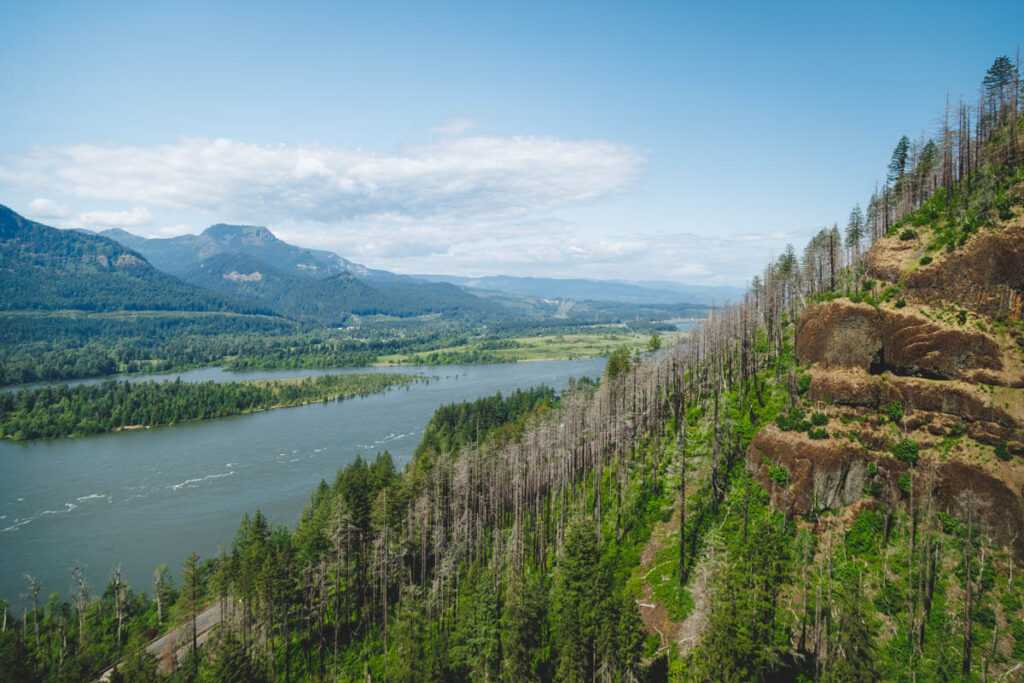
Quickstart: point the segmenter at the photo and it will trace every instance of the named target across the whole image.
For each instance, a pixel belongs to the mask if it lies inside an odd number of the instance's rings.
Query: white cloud
[[[477,127],[477,123],[473,119],[462,117],[456,117],[445,120],[440,124],[431,128],[430,132],[435,134],[448,136],[455,135],[463,135]]]
[[[129,210],[117,211],[91,211],[83,213],[78,216],[78,221],[82,224],[89,226],[106,227],[134,227],[149,224],[153,218],[149,210],[143,206],[137,206]]]
[[[191,138],[168,144],[149,146],[105,145],[72,145],[33,148],[19,157],[0,160],[0,183],[24,189],[51,188],[56,193],[85,200],[128,203],[182,211],[200,211],[217,219],[272,224],[284,221],[307,221],[335,225],[359,219],[457,222],[514,218],[585,202],[630,189],[644,167],[645,157],[630,145],[598,140],[567,140],[537,136],[505,137],[479,135],[466,137],[448,137],[387,154],[321,145],[273,145]]]
[[[43,219],[62,218],[66,218],[70,213],[67,207],[47,198],[36,198],[29,202],[28,207],[29,212],[33,217]]]

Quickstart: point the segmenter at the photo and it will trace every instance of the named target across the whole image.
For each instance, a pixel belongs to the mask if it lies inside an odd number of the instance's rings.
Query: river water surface
[[[261,509],[273,522],[294,525],[319,480],[331,481],[336,470],[361,454],[366,458],[388,449],[400,469],[411,457],[428,419],[439,405],[544,384],[563,390],[570,377],[599,377],[606,362],[602,359],[419,368],[374,368],[363,371],[423,374],[431,380],[367,397],[275,410],[199,423],[71,439],[25,443],[0,441],[0,596],[17,608],[25,591],[24,572],[42,580],[42,596],[58,590],[66,600],[71,581],[68,568],[77,561],[83,564],[94,594],[103,592],[112,569],[119,564],[135,590],[150,590],[153,568],[166,562],[177,575],[184,559],[193,549],[204,557],[214,556],[222,544],[228,548],[243,513]],[[151,377],[187,381],[265,379],[328,373],[309,370],[226,373],[214,368]]]

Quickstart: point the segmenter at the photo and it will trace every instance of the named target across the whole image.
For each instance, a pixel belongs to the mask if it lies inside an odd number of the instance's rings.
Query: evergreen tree
[[[895,187],[899,187],[900,182],[905,174],[908,158],[910,146],[910,139],[905,135],[901,137],[893,151],[888,168],[888,182]]]
[[[995,59],[992,65],[988,70],[983,80],[983,86],[990,103],[998,106],[1000,110],[1008,98],[1017,76],[1014,64],[1007,56],[1003,55]]]
[[[841,683],[869,682],[879,680],[879,673],[876,666],[876,655],[874,645],[874,630],[869,622],[863,603],[863,595],[858,577],[851,569],[843,579],[838,594],[835,640],[825,667],[823,681]]]
[[[607,593],[596,539],[594,521],[588,518],[575,518],[567,531],[563,554],[559,562],[552,598],[555,626],[555,643],[558,653],[557,680],[578,683],[591,680],[595,669],[595,642],[598,636],[600,600]]]
[[[851,211],[848,221],[845,233],[845,246],[850,249],[854,255],[859,255],[860,251],[860,247],[865,235],[865,225],[863,213],[858,203]]]
[[[258,660],[253,658],[245,646],[234,635],[228,634],[220,640],[212,655],[212,665],[210,669],[208,678],[219,683],[263,683],[270,680],[264,664]]]
[[[545,625],[547,620],[548,590],[539,572],[533,572],[518,583],[509,587],[507,600],[502,618],[503,670],[503,680],[510,682],[540,679],[542,674],[540,668],[545,640]]]
[[[606,378],[612,380],[621,375],[629,371],[631,362],[629,349],[624,344],[611,353],[607,362],[604,374]]]
[[[422,622],[424,613],[413,589],[407,589],[403,595],[402,603],[390,630],[389,637],[391,641],[387,659],[387,680],[399,683],[411,683],[428,679],[423,674],[425,660],[424,647],[425,634]]]
[[[790,576],[791,540],[785,530],[785,522],[779,513],[770,518],[754,520],[746,541],[731,554],[729,567],[717,578],[714,603],[698,665],[703,680],[735,681],[764,680],[778,674],[781,662],[789,647],[789,629],[777,611],[779,597]]]

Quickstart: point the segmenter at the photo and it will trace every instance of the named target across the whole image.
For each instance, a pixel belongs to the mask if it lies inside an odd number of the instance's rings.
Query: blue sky
[[[148,236],[197,232],[218,221],[264,224],[293,243],[332,249],[356,261],[396,271],[663,279],[706,284],[742,284],[789,241],[799,245],[822,225],[844,220],[853,204],[866,201],[899,135],[917,136],[933,130],[947,94],[972,98],[994,57],[1013,53],[1024,36],[1024,3],[681,3],[469,3],[220,3],[0,2],[0,202],[38,220],[59,226],[120,227]]]

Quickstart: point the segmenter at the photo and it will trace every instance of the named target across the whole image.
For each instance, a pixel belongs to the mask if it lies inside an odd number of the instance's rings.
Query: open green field
[[[468,344],[412,353],[398,353],[379,357],[377,365],[423,365],[492,362],[510,362],[604,357],[623,344],[632,351],[646,350],[650,337],[648,333],[639,333],[623,328],[621,332],[605,328],[600,333],[566,334],[530,336],[493,340],[471,340]],[[678,334],[662,335],[662,344],[672,343]]]

